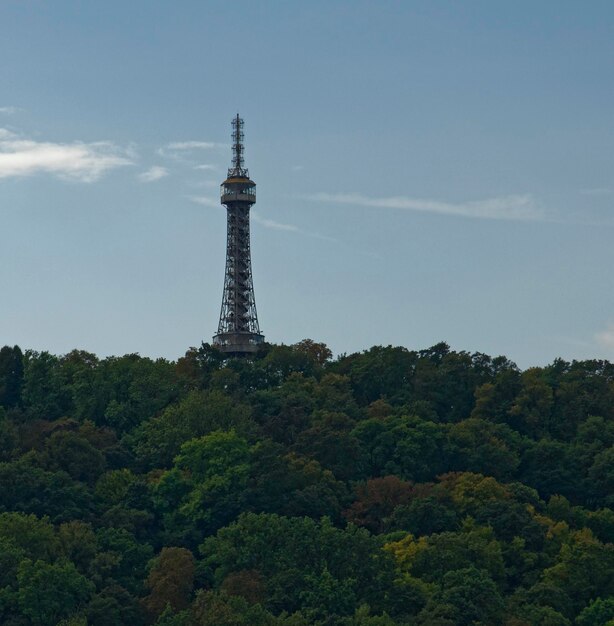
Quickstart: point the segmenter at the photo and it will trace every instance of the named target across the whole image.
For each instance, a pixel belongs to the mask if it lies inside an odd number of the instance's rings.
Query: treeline
[[[174,362],[131,355],[102,359],[81,350],[60,357],[6,346],[0,350],[0,621],[3,625],[128,626],[397,626],[603,626],[614,622],[614,365],[604,361],[564,362],[521,371],[506,358],[452,351],[443,342],[421,352],[384,346],[334,359],[326,346],[307,340],[293,346],[264,346],[254,359],[228,359],[206,343]]]

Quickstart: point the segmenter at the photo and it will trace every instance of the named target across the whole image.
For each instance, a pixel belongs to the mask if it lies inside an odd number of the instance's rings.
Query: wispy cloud
[[[48,173],[62,178],[83,182],[94,182],[110,170],[133,164],[133,159],[131,150],[120,147],[110,142],[100,142],[88,143],[77,141],[70,143],[41,142],[21,137],[6,129],[0,129],[0,178],[22,177],[40,173]]]
[[[143,182],[153,182],[165,177],[169,174],[167,168],[160,166],[152,166],[151,168],[144,172],[138,175],[139,180]]]
[[[222,145],[214,142],[200,141],[183,141],[181,142],[172,142],[167,144],[166,148],[170,150],[184,150],[205,149],[209,149],[217,147]]]
[[[201,164],[194,166],[194,169],[204,171],[218,171],[219,168],[217,166],[210,164]]]
[[[614,190],[612,188],[604,187],[597,187],[593,188],[583,189],[579,192],[584,195],[595,196],[609,196],[614,194]]]
[[[296,232],[300,232],[300,230],[297,226],[290,224],[281,223],[273,220],[261,217],[257,212],[253,211],[252,210],[251,214],[254,221],[267,228],[281,231]]]
[[[338,243],[340,241],[333,237],[314,232],[304,230],[296,225],[278,222],[267,218],[263,218],[260,214],[253,210],[252,210],[251,215],[254,221],[255,222],[269,229],[286,232],[290,232],[317,239],[330,242]]]
[[[0,107],[0,114],[7,115],[12,115],[22,110],[21,108],[13,106],[2,106],[4,107]]]
[[[273,220],[261,217],[256,211],[252,210],[251,213],[251,217],[253,221],[267,228],[280,231],[295,232],[301,232],[297,226],[278,222]],[[214,198],[207,196],[189,196],[190,201],[204,206],[217,208],[221,206],[218,198]]]
[[[597,343],[600,347],[613,353],[614,353],[614,323],[610,323],[606,329],[602,331],[595,334],[595,339]]]
[[[197,188],[206,188],[210,189],[219,188],[221,182],[213,180],[195,180],[197,181],[192,181],[188,183],[190,187]]]
[[[189,200],[197,204],[210,207],[219,207],[220,203],[219,199],[215,199],[210,197],[204,196],[189,196]]]
[[[194,151],[209,150],[220,148],[227,147],[227,144],[215,142],[196,140],[188,140],[186,141],[181,141],[171,142],[162,147],[157,149],[156,152],[159,156],[171,158],[178,160],[183,160]]]
[[[530,194],[496,197],[478,201],[454,203],[428,199],[413,198],[404,196],[382,197],[370,197],[359,194],[335,193],[337,194],[317,193],[306,197],[313,201],[379,208],[415,211],[472,218],[503,220],[534,221],[547,219],[545,213]]]
[[[254,222],[268,229],[283,232],[288,232],[300,234],[309,237],[331,242],[337,242],[338,240],[329,236],[306,231],[293,224],[283,223],[271,219],[263,218],[257,211],[251,210],[251,217]],[[208,196],[188,196],[189,200],[197,204],[204,206],[216,208],[220,207],[220,203],[218,198],[212,198]]]

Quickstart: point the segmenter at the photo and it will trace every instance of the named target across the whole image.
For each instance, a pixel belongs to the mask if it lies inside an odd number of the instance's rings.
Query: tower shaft
[[[255,184],[249,177],[248,170],[243,167],[243,120],[237,115],[233,122],[233,167],[228,170],[228,177],[221,185],[221,203],[227,208],[227,239],[224,287],[220,317],[217,334],[213,337],[213,343],[223,352],[236,356],[245,355],[255,352],[264,340],[264,336],[260,332],[257,316],[252,275],[250,241],[250,209],[256,201]]]

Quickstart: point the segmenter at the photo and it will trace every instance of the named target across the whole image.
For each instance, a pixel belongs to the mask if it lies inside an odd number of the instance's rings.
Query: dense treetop
[[[101,359],[82,350],[59,356],[6,346],[0,350],[0,623],[6,625],[313,626],[614,626],[614,365],[604,361],[564,362],[522,371],[506,358],[452,351],[444,342],[418,352],[399,347],[379,347],[334,359],[325,345],[306,340],[292,346],[265,345],[253,359],[229,359],[206,343],[174,362],[131,355]]]

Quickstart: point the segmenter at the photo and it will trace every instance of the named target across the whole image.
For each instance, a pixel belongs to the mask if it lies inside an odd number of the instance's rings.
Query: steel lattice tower
[[[213,344],[226,353],[237,356],[256,352],[265,338],[260,332],[257,316],[252,277],[250,242],[250,209],[256,201],[255,184],[249,177],[248,169],[244,168],[243,121],[238,115],[232,120],[233,156],[232,167],[228,169],[227,177],[221,186],[221,204],[227,208],[227,243],[224,287],[220,317],[217,334],[213,338]]]

